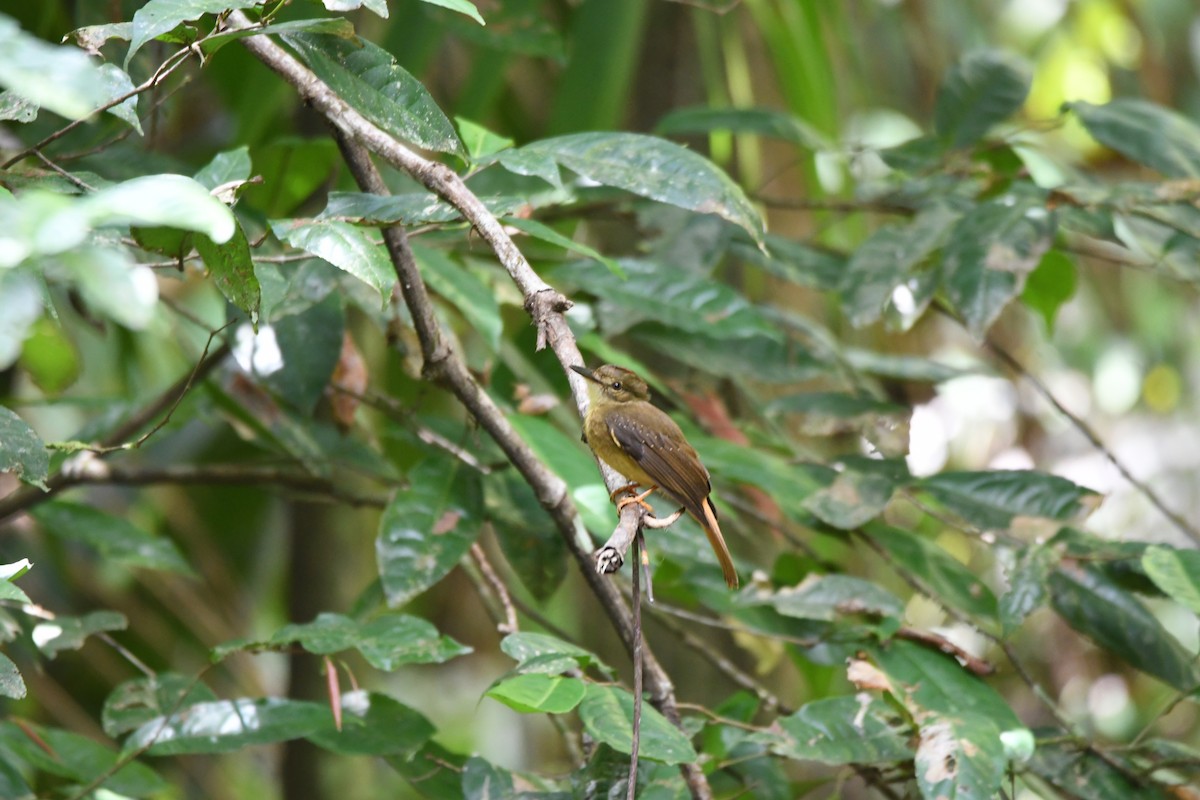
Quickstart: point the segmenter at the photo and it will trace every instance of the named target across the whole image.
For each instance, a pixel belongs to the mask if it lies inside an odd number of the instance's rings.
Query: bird
[[[612,496],[641,487],[649,487],[642,495],[619,502],[619,508],[629,502],[640,502],[653,491],[659,490],[683,508],[701,525],[720,564],[725,581],[730,588],[737,589],[739,582],[731,555],[723,538],[711,496],[711,485],[709,473],[675,421],[667,414],[652,404],[646,382],[633,371],[610,363],[592,370],[580,365],[572,365],[571,369],[588,380],[590,405],[584,419],[583,440],[599,458],[630,481],[629,485],[618,489]]]

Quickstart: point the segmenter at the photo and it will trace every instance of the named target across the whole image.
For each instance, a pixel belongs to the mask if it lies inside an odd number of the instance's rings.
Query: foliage
[[[152,797],[345,794],[445,797],[597,797],[624,794],[636,704],[628,663],[605,626],[622,611],[582,581],[569,553],[597,548],[614,525],[603,477],[581,442],[562,364],[541,349],[547,328],[512,277],[519,261],[446,194],[452,171],[479,213],[499,219],[538,275],[573,303],[565,318],[589,363],[618,362],[642,373],[702,454],[745,589],[731,594],[693,522],[647,533],[657,602],[643,606],[646,641],[688,705],[648,692],[640,717],[639,796],[789,797],[844,784],[855,797],[1181,797],[1200,768],[1195,711],[1200,532],[1056,396],[1018,345],[1043,340],[1072,358],[1054,331],[1071,298],[1106,285],[1095,256],[1185,292],[1200,282],[1200,124],[1151,100],[1069,101],[1053,121],[1029,117],[1036,67],[999,47],[965,52],[947,67],[920,124],[900,139],[863,143],[840,128],[821,28],[848,20],[811,2],[747,2],[735,22],[688,8],[702,60],[745,66],[736,26],[753,27],[775,61],[786,110],[747,101],[744,82],[710,83],[713,104],[657,110],[656,135],[626,132],[601,101],[577,122],[564,109],[624,92],[635,45],[617,33],[646,27],[639,4],[590,0],[561,20],[529,1],[477,7],[469,2],[150,0],[117,19],[66,18],[68,3],[0,22],[0,396],[0,603],[0,693],[13,701],[0,730],[0,796]],[[1007,409],[1040,433],[1064,427],[1126,473],[1159,535],[1114,539],[1093,519],[1104,496],[1033,458],[1017,470],[966,457],[923,468],[920,422],[939,398],[986,380],[1031,388],[1060,412],[1053,424],[1023,405]],[[435,157],[440,173],[386,167],[387,196],[354,185],[353,155],[314,120],[288,83],[251,56],[250,36],[269,37],[314,73],[303,101],[329,92],[386,136]],[[553,65],[562,95],[542,130],[506,85],[506,70]],[[1096,725],[1071,698],[1116,684],[1139,697],[1122,727]],[[447,34],[472,57],[453,102],[420,45]],[[409,231],[413,263],[436,301],[427,320],[407,300],[391,226]],[[758,191],[756,159],[782,142],[796,167],[784,190]],[[1075,157],[1066,137],[1081,130],[1127,169],[1113,178]],[[284,767],[318,782],[274,786],[256,753],[277,745]],[[531,479],[511,440],[562,483],[560,495]],[[610,42],[612,70],[590,73],[588,43]],[[461,357],[476,400],[457,390],[445,364]],[[471,736],[471,717],[491,709],[505,727]],[[348,791],[344,775],[364,758],[381,767]],[[436,325],[444,338],[432,352],[423,325]]]

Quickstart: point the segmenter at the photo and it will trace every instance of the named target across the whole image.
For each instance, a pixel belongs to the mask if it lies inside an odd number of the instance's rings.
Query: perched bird
[[[720,531],[715,508],[710,498],[711,488],[708,472],[678,426],[670,416],[649,402],[649,391],[646,382],[629,369],[605,364],[594,371],[582,366],[570,367],[589,381],[590,406],[584,421],[584,440],[599,458],[632,482],[627,490],[640,486],[652,491],[657,489],[682,506],[701,525],[720,563],[725,580],[730,588],[738,588],[738,578],[731,556]]]

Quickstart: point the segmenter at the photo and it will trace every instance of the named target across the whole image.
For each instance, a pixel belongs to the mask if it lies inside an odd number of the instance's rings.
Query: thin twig
[[[634,564],[632,570],[632,612],[635,640],[633,656],[633,709],[631,750],[627,794],[627,800],[636,800],[638,762],[639,757],[643,674],[641,656],[643,637],[641,619],[640,554],[645,539],[640,528],[633,542]]]
[[[490,587],[503,611],[503,621],[498,622],[497,627],[498,633],[507,634],[518,632],[519,626],[516,611],[507,588],[497,574],[479,543],[472,544],[469,552],[483,579]]]

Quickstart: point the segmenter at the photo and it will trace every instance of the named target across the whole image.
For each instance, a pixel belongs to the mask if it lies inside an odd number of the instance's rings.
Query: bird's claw
[[[623,565],[623,557],[616,548],[609,546],[604,546],[596,555],[595,559],[597,572],[600,574],[613,574],[620,570]]]

